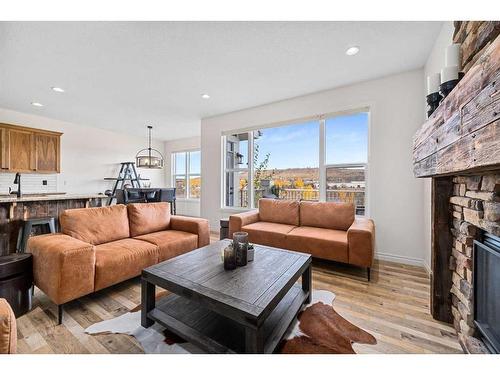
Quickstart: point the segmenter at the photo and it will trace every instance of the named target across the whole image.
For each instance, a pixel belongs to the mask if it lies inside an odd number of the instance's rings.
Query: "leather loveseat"
[[[59,222],[62,233],[51,234],[32,237],[28,242],[28,251],[33,254],[33,269],[35,285],[39,288],[55,303],[59,306],[59,324],[62,320],[62,304],[142,274],[142,269],[209,244],[209,229],[208,220],[171,215],[169,203],[142,203],[104,207],[65,210],[60,216]]]
[[[243,231],[249,233],[249,241],[254,243],[297,251],[308,253],[318,258],[346,263],[367,268],[368,274],[368,280],[370,280],[370,268],[373,262],[375,229],[372,219],[355,217],[355,208],[353,204],[347,203],[298,201],[266,199],[259,199],[259,209],[230,216],[229,227],[230,238],[235,231]]]

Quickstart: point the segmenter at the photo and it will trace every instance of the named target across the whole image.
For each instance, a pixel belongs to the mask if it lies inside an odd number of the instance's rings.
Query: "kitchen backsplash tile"
[[[21,189],[23,193],[46,193],[57,192],[57,174],[21,174],[21,181],[22,189]],[[10,186],[13,190],[17,190],[17,185],[13,184],[15,173],[0,173],[0,194],[7,194]],[[43,181],[46,181],[46,185],[43,184]]]

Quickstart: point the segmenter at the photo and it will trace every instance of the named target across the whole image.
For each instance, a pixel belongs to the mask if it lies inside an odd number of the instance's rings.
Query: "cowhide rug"
[[[331,292],[322,290],[314,290],[312,302],[304,307],[290,327],[276,351],[278,353],[301,354],[356,354],[351,344],[355,343],[376,345],[376,339],[370,334],[349,322],[342,317],[334,310],[333,305],[335,294]],[[140,305],[136,308],[118,317],[91,325],[84,331],[88,334],[99,334],[120,333],[134,336],[142,346],[146,353],[180,354],[197,353],[204,353],[195,346],[183,340],[156,323],[147,329],[141,326],[141,318]],[[157,295],[157,300],[167,293],[163,292]]]

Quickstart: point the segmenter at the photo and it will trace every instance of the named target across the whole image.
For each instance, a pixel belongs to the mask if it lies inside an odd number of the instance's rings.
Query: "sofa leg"
[[[61,304],[62,305],[58,305],[58,325],[61,325],[62,324],[63,314],[63,305]]]
[[[367,279],[369,283],[371,279],[371,268],[369,267],[367,267]]]

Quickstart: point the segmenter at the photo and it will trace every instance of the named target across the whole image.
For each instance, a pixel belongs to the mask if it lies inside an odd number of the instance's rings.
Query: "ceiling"
[[[165,140],[199,135],[201,118],[211,116],[422,67],[441,28],[441,22],[0,22],[0,107],[70,122],[144,136],[146,123],[154,126],[154,137]],[[353,44],[362,48],[356,56],[347,56],[344,51]],[[66,93],[57,93],[51,90],[53,86],[65,88]],[[34,100],[45,105],[39,108],[31,105]],[[209,100],[200,98],[203,93],[211,95]]]

